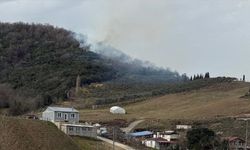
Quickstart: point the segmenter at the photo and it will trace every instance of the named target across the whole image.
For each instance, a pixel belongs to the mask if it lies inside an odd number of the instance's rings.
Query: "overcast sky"
[[[191,75],[195,73],[202,73],[208,71],[214,76],[220,75],[241,77],[245,73],[250,80],[250,0],[0,0],[0,22],[15,22],[19,21],[41,23],[47,23],[87,35],[90,41],[104,41],[132,56],[144,60],[148,60],[159,66],[165,67],[169,67],[174,70]]]

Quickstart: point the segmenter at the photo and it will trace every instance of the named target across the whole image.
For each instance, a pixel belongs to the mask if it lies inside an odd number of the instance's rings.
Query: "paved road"
[[[122,131],[126,133],[130,133],[137,125],[144,121],[145,120],[139,120],[135,121],[129,124],[129,126],[125,128],[121,128]]]
[[[115,146],[125,150],[135,150],[135,149],[127,145],[117,142],[115,142]],[[109,139],[103,137],[97,136],[97,139],[101,140],[112,145],[113,145],[113,141]]]

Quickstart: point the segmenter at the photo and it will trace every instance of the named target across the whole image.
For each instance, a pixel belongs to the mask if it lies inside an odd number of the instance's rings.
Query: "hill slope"
[[[110,114],[108,109],[86,110],[82,110],[81,120],[87,120],[96,121],[100,120],[105,121],[109,121],[115,119],[125,119],[129,121],[135,119],[158,119],[162,120],[173,119],[203,120],[216,118],[221,117],[233,116],[243,114],[250,113],[250,101],[247,99],[239,98],[242,96],[249,90],[250,83],[234,82],[226,83],[225,82],[212,85],[208,87],[203,88],[199,90],[193,90],[193,91],[174,94],[170,94],[163,96],[132,104],[124,106],[127,111],[127,114],[123,116],[118,116]]]
[[[78,41],[75,33],[67,30],[49,25],[36,24],[14,23],[0,23],[0,104],[0,108],[8,108],[12,107],[11,115],[18,115],[28,111],[34,109],[55,103],[62,99],[64,100],[70,97],[70,95],[74,97],[74,93],[72,89],[76,84],[76,77],[79,75],[81,79],[80,84],[81,86],[90,84],[91,83],[99,83],[116,79],[116,81],[120,83],[129,80],[134,83],[139,80],[142,82],[150,81],[154,83],[161,78],[160,82],[177,82],[183,79],[177,72],[172,72],[168,70],[160,69],[156,69],[152,67],[140,65],[141,61],[133,61],[133,63],[125,62],[117,56],[111,58],[109,57],[103,57],[103,55],[90,51],[90,46],[86,44],[85,39]],[[16,97],[9,98],[9,95],[19,95]],[[105,47],[105,51],[113,48],[111,47]],[[140,62],[139,64],[135,62]]]
[[[79,150],[78,146],[74,143],[72,139],[59,130],[51,123],[40,121],[35,120],[31,120],[12,118],[0,117],[0,149],[3,150],[58,150]]]

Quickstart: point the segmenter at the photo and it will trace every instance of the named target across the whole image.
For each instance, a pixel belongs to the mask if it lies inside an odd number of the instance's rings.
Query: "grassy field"
[[[250,113],[250,100],[239,98],[242,96],[249,90],[250,84],[241,82],[235,82],[231,83],[225,83],[217,84],[206,88],[189,92],[185,92],[176,94],[171,94],[155,98],[149,99],[145,101],[131,104],[122,107],[126,108],[127,114],[125,115],[113,115],[109,113],[109,108],[99,109],[94,110],[90,109],[85,109],[80,111],[81,120],[86,121],[98,122],[101,121],[110,121],[116,119],[123,119],[129,121],[127,122],[137,119],[141,119],[166,120],[171,119],[180,120],[178,119],[187,120],[207,120],[211,119],[238,115]]]
[[[175,124],[190,124],[197,126],[207,127],[219,133],[222,133],[222,136],[238,136],[244,138],[245,134],[245,122],[234,119],[240,116],[250,114],[250,99],[240,98],[249,91],[250,83],[236,82],[230,83],[221,83],[198,90],[193,91],[167,95],[146,100],[146,101],[131,104],[123,106],[127,110],[127,115],[114,115],[109,112],[109,108],[98,109],[94,110],[90,109],[86,109],[80,110],[81,121],[100,122],[111,122],[117,119],[124,120],[128,122],[135,120],[144,119],[145,121],[137,126],[136,129],[161,130],[166,130],[175,129]]]
[[[47,122],[36,120],[32,120],[17,118],[12,118],[0,116],[0,149],[3,150],[70,150],[80,150],[79,146],[68,136],[59,130],[57,128],[54,124]]]
[[[78,144],[81,149],[82,150],[111,150],[113,148],[112,145],[106,143],[96,139],[84,137],[72,137],[73,140]],[[115,150],[124,150],[118,147],[115,147]]]

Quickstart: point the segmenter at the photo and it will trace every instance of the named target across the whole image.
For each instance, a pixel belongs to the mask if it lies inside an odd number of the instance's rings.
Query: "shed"
[[[125,109],[118,106],[114,106],[110,108],[110,112],[113,114],[125,114],[126,113]]]
[[[77,124],[62,124],[61,126],[61,130],[66,134],[68,135],[79,136],[91,137],[96,138],[97,136],[97,128],[93,126],[89,125]]]

